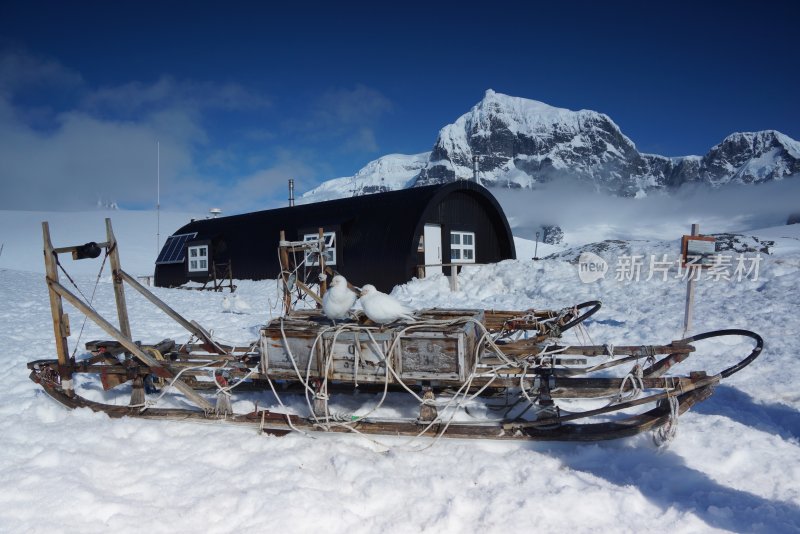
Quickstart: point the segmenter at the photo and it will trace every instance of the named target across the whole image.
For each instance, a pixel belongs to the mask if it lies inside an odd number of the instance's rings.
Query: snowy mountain
[[[426,185],[473,178],[473,157],[478,156],[478,181],[489,187],[528,187],[557,180],[574,180],[590,184],[596,190],[623,196],[641,196],[653,191],[673,189],[686,183],[703,183],[716,187],[729,183],[759,183],[777,180],[800,173],[800,143],[775,130],[732,134],[703,156],[667,157],[639,152],[634,144],[607,115],[589,110],[571,111],[532,100],[505,95],[488,90],[482,100],[453,123],[442,128],[430,153],[411,156],[392,155],[373,161],[351,178],[341,178],[324,184],[308,195],[315,198],[324,190],[327,198],[373,192],[382,177],[390,184],[386,189],[398,188],[403,180],[414,185]],[[393,170],[401,165],[404,172],[398,174]]]
[[[478,177],[484,185],[520,186],[525,187],[566,176],[591,182],[599,189],[610,190],[629,196],[640,187],[631,177],[642,174],[646,167],[633,142],[622,134],[618,126],[606,115],[589,110],[571,111],[531,100],[506,96],[490,90],[472,110],[441,130],[434,146],[429,164],[420,174],[417,185],[451,181],[458,178],[471,179],[473,175],[473,156],[479,156]]]
[[[715,146],[700,162],[699,179],[714,186],[730,182],[743,183],[760,183],[800,173],[800,143],[775,130],[759,132],[745,133],[736,133],[729,136],[721,143]]]
[[[333,179],[325,182],[302,195],[297,203],[306,203],[323,201],[342,197],[353,196],[403,189],[414,185],[418,175],[425,167],[429,160],[430,152],[413,155],[390,154],[370,162],[353,176]]]

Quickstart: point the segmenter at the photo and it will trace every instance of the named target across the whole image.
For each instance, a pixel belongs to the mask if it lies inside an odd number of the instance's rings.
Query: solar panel
[[[156,264],[167,264],[182,263],[185,258],[185,244],[191,239],[195,238],[198,233],[181,234],[175,235],[168,237],[156,261]]]

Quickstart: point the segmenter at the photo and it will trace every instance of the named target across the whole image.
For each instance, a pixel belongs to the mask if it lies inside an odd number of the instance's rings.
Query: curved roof
[[[473,182],[459,181],[444,185],[434,185],[339,199],[217,218],[194,221],[177,230],[175,234],[197,232],[197,239],[213,240],[223,236],[227,246],[234,250],[248,250],[253,252],[247,257],[254,262],[270,263],[264,269],[264,277],[274,277],[277,272],[276,251],[280,231],[285,230],[289,240],[302,238],[302,233],[315,233],[318,227],[329,229],[337,228],[346,232],[347,241],[344,253],[348,259],[347,277],[357,283],[364,283],[357,262],[365,262],[369,259],[374,270],[375,261],[397,279],[407,279],[415,271],[417,238],[421,234],[426,220],[432,220],[432,214],[447,196],[455,192],[465,193],[491,213],[496,224],[502,223],[500,239],[510,244],[509,257],[514,257],[514,246],[510,228],[500,205],[487,189]]]

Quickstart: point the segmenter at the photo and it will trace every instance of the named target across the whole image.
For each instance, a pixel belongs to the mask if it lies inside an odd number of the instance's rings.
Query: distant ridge
[[[703,156],[667,157],[639,152],[633,143],[607,115],[591,110],[570,111],[533,100],[505,95],[487,89],[483,99],[468,112],[440,130],[431,152],[414,155],[389,154],[370,162],[353,176],[330,180],[303,195],[303,201],[307,202],[451,181],[473,178],[473,156],[478,156],[478,180],[487,187],[531,188],[539,184],[566,179],[586,183],[596,190],[620,196],[642,196],[655,191],[669,191],[688,183],[701,183],[716,187],[731,183],[763,183],[800,174],[800,143],[776,130],[732,133]]]

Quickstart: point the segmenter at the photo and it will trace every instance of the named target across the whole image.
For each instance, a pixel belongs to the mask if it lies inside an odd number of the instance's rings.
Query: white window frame
[[[336,234],[334,230],[330,232],[324,232],[323,237],[325,241],[324,253],[325,257],[325,265],[336,265],[337,261],[336,240]],[[319,259],[316,255],[312,255],[312,251],[306,250],[305,255],[306,265],[313,266],[319,266]],[[303,239],[304,243],[310,241],[317,242],[319,238],[318,232],[313,234],[304,234]]]
[[[201,272],[206,274],[209,270],[209,247],[208,243],[203,245],[192,245],[186,247],[187,265],[187,269],[189,273],[196,273]]]
[[[450,259],[451,263],[475,263],[475,233],[466,231],[450,231],[450,245],[451,255]],[[464,243],[468,241],[471,243]]]

